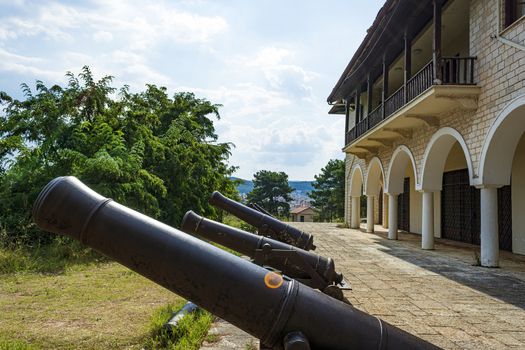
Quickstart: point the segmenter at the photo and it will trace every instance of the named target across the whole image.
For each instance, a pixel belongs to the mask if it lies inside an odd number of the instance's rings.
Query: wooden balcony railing
[[[412,100],[433,85],[434,78],[433,75],[433,62],[431,61],[419,71],[410,79],[407,82],[407,102]]]
[[[404,86],[401,86],[398,90],[393,93],[385,102],[385,118],[389,117],[391,115],[399,109],[405,104],[404,101]]]
[[[435,84],[433,70],[433,62],[431,61],[421,69],[410,79],[406,83],[406,92],[404,85],[394,92],[391,96],[387,98],[384,104],[384,115],[383,112],[383,105],[380,105],[371,112],[353,128],[346,133],[345,138],[345,144],[347,145],[373,128],[383,120],[388,118],[401,108],[413,100]],[[442,57],[441,62],[442,85],[475,85],[474,76],[474,69],[476,57]]]
[[[442,70],[443,84],[448,85],[474,85],[474,62],[477,57],[442,57]]]

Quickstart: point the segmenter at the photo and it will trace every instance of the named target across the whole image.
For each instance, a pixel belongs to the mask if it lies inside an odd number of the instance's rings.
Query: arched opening
[[[375,157],[369,163],[365,185],[365,193],[367,197],[371,197],[372,205],[373,224],[379,224],[383,225],[387,221],[385,217],[387,210],[387,206],[384,202],[384,174],[383,167],[379,158]],[[373,231],[373,226],[372,229],[367,225],[367,231]],[[367,210],[370,210],[367,203]],[[367,223],[368,223],[368,213],[367,213]]]
[[[498,240],[500,249],[506,249],[519,254],[525,254],[525,216],[522,215],[525,211],[525,95],[511,102],[500,114],[490,129],[482,149],[478,183],[482,188],[491,188],[498,187],[497,200],[497,223],[499,235]],[[486,215],[483,211],[480,215]]]
[[[361,214],[361,201],[363,185],[363,172],[360,166],[355,166],[351,173],[349,194],[351,202],[351,208],[350,227],[356,229],[360,228]]]
[[[442,179],[441,204],[435,207],[441,209],[436,217],[435,222],[441,224],[437,231],[439,236],[443,238],[479,245],[480,243],[480,190],[470,185],[470,178],[467,163],[467,159],[459,143],[454,141],[445,162],[442,174]]]
[[[430,195],[432,219],[432,232],[427,233],[431,235],[473,244],[480,244],[480,220],[479,216],[480,206],[480,192],[472,186],[472,162],[467,146],[461,134],[454,129],[446,127],[437,131],[430,140],[424,155],[421,179],[421,190]]]
[[[416,191],[417,175],[414,158],[410,150],[405,146],[400,146],[394,152],[389,166],[387,186],[386,191],[391,198],[389,201],[389,237],[394,238],[398,229],[409,232],[421,233],[421,194]],[[398,220],[392,221],[394,214]],[[396,203],[391,202],[396,200]]]

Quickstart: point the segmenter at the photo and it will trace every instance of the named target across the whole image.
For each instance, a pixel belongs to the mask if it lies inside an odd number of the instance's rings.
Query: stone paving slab
[[[377,225],[375,235],[356,230],[336,228],[333,224],[300,223],[296,226],[315,235],[316,253],[334,258],[337,268],[352,285],[353,290],[344,293],[355,307],[381,318],[407,331],[446,349],[492,349],[525,348],[525,257],[502,252],[501,268],[489,269],[473,265],[476,261],[474,253],[479,247],[438,239],[435,251],[420,250],[420,236],[401,233],[399,241],[386,240],[386,231]]]
[[[374,315],[445,349],[525,349],[525,257],[501,252],[501,268],[489,269],[473,265],[476,261],[474,253],[479,247],[437,239],[435,251],[420,250],[420,235],[400,233],[398,241],[386,240],[386,230],[376,225],[376,233],[372,234],[357,230],[337,228],[335,224],[304,223],[293,223],[299,228],[314,235],[318,253],[334,259],[338,271],[343,273],[354,289],[344,294],[355,307]],[[249,349],[258,343],[255,339],[226,322],[215,323],[213,331],[217,336],[218,341],[211,344],[205,344],[203,349]]]

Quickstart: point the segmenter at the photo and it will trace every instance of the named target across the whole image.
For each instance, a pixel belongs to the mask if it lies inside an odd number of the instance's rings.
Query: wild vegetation
[[[96,81],[88,67],[84,67],[80,74],[67,73],[67,86],[48,86],[37,80],[34,90],[22,83],[24,98],[20,101],[0,91],[0,314],[0,349],[56,349],[133,348],[198,349],[212,320],[209,314],[201,313],[184,321],[173,335],[159,334],[159,324],[167,321],[168,313],[183,302],[181,298],[143,278],[133,272],[66,238],[40,232],[31,221],[32,205],[42,187],[56,176],[74,175],[98,192],[121,203],[176,227],[187,210],[191,209],[207,217],[218,218],[220,214],[207,202],[211,194],[216,189],[230,197],[239,198],[230,175],[236,169],[228,164],[232,143],[218,143],[212,118],[219,118],[219,105],[183,92],[168,96],[166,88],[148,84],[143,92],[132,93],[127,86],[118,89],[112,86],[112,77],[108,76]]]
[[[2,92],[0,98],[4,114],[0,119],[0,189],[1,241],[3,245],[21,242],[26,245],[49,243],[51,235],[42,235],[31,222],[31,206],[38,193],[46,183],[56,176],[74,175],[102,194],[171,225],[178,226],[183,215],[190,208],[204,215],[215,217],[217,211],[207,203],[212,190],[218,190],[230,196],[236,196],[234,184],[229,178],[234,169],[227,164],[232,144],[218,143],[211,116],[219,117],[219,105],[197,98],[193,93],[177,93],[169,98],[166,88],[148,84],[145,91],[134,93],[126,86],[119,89],[112,86],[112,76],[107,76],[97,81],[87,66],[78,76],[67,72],[68,84],[64,87],[56,85],[48,87],[38,80],[34,92],[27,84],[22,84],[25,99],[17,100]]]
[[[344,217],[345,171],[345,163],[343,160],[331,159],[324,168],[321,169],[321,173],[315,176],[315,180],[313,184],[314,190],[310,192],[310,196],[313,200],[313,204],[319,211],[319,221],[328,221],[339,220]]]
[[[289,201],[291,201],[290,195],[293,191],[288,182],[288,175],[283,172],[275,172],[266,170],[262,170],[254,174],[254,178],[253,183],[254,187],[252,191],[247,194],[247,201],[256,203],[275,216],[288,217],[290,208]]]

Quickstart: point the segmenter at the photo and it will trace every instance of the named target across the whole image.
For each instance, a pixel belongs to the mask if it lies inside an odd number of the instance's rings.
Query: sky
[[[312,180],[331,159],[343,159],[344,117],[340,115],[329,115],[326,99],[374,20],[384,0],[258,0],[98,1],[50,1],[0,0],[0,89],[17,98],[23,98],[19,85],[24,82],[32,86],[37,79],[49,85],[66,83],[65,72],[77,73],[87,64],[97,78],[109,75],[115,76],[114,86],[130,85],[131,91],[142,91],[148,83],[167,87],[170,95],[180,91],[189,91],[220,105],[221,119],[215,122],[219,142],[231,142],[235,144],[229,164],[240,167],[235,176],[251,180],[258,170],[285,171],[291,180]]]

